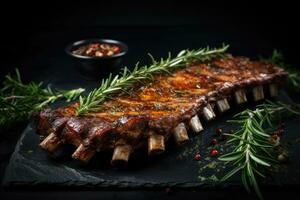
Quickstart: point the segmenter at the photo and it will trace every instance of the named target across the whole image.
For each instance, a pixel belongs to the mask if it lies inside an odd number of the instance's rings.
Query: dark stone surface
[[[9,187],[32,186],[47,187],[50,185],[54,187],[89,188],[124,188],[128,189],[147,188],[163,188],[167,187],[178,188],[192,188],[211,189],[216,187],[223,188],[234,188],[240,186],[239,176],[235,177],[228,182],[220,183],[219,180],[229,169],[221,162],[209,156],[210,149],[208,146],[210,140],[215,137],[215,131],[219,126],[225,132],[235,128],[232,124],[226,123],[226,120],[230,119],[234,113],[238,112],[242,108],[238,107],[233,107],[232,111],[219,117],[212,122],[205,124],[205,130],[199,135],[191,136],[191,141],[186,145],[176,148],[172,141],[168,143],[167,152],[157,157],[149,158],[144,149],[133,154],[127,167],[120,169],[113,169],[109,164],[111,152],[98,153],[87,166],[82,166],[71,158],[71,154],[74,148],[70,146],[66,147],[54,157],[50,157],[47,153],[43,151],[38,147],[39,137],[31,127],[30,125],[26,128],[19,141],[8,165],[4,178],[3,185]],[[300,178],[300,160],[297,153],[299,149],[299,141],[298,131],[300,128],[300,119],[288,121],[283,143],[286,144],[291,152],[291,163],[283,167],[281,171],[267,178],[264,182],[264,186],[298,185]],[[232,147],[222,141],[220,148],[220,154],[228,150]],[[193,161],[194,156],[200,150],[202,157],[202,161]],[[283,91],[280,98],[286,101],[290,101],[289,97]]]

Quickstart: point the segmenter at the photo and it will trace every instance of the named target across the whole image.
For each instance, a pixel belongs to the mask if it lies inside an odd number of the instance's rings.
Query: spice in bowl
[[[120,53],[121,52],[120,47],[114,44],[100,43],[91,43],[79,47],[79,48],[74,50],[72,53],[75,54],[83,56],[98,57],[107,57],[115,55]]]
[[[116,40],[108,39],[99,39],[96,38],[92,39],[87,39],[73,42],[68,45],[65,49],[66,53],[71,57],[73,61],[79,63],[79,64],[74,65],[80,73],[84,77],[90,80],[98,80],[104,78],[108,76],[112,73],[117,73],[122,60],[127,53],[128,52],[128,48],[126,44],[122,42]]]

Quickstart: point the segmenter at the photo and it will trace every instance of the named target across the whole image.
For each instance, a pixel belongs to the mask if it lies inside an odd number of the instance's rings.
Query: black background
[[[284,54],[288,62],[294,66],[299,65],[297,46],[299,42],[299,34],[298,27],[299,23],[297,5],[291,1],[272,1],[263,3],[258,1],[242,1],[238,3],[221,1],[203,1],[197,3],[189,0],[175,2],[170,0],[168,1],[127,1],[97,1],[59,2],[53,1],[25,2],[11,1],[5,5],[1,5],[1,64],[0,79],[2,80],[5,74],[19,68],[25,81],[33,80],[44,81],[60,88],[65,88],[81,86],[89,88],[97,85],[97,81],[92,82],[81,79],[80,75],[74,70],[63,49],[69,42],[90,37],[111,38],[124,41],[129,47],[129,53],[122,64],[131,66],[137,61],[147,62],[145,55],[150,52],[157,57],[165,56],[169,50],[175,53],[183,48],[195,48],[209,45],[218,47],[222,41],[231,44],[230,51],[234,54],[254,57],[259,54],[263,55],[270,54],[274,48],[280,49]],[[194,193],[181,191],[176,194],[167,195],[163,192],[156,193],[150,192],[104,192],[100,193],[94,192],[63,192],[33,193],[11,191],[2,193],[4,197],[23,198],[40,198],[41,195],[50,199],[56,198],[57,196],[77,198],[87,197],[94,199],[101,197],[110,198],[130,198],[137,194],[141,198],[182,198],[187,195],[191,197],[214,197],[220,199],[226,195],[230,198],[230,194],[224,191],[217,194],[213,191],[199,192]],[[26,122],[8,130],[2,130],[0,148],[1,176],[12,152],[16,141]],[[284,196],[296,193],[294,190],[288,191],[279,190],[274,193],[270,188],[268,195]],[[234,199],[244,195],[244,191],[235,191]]]
[[[226,1],[204,1],[194,2],[189,0],[185,1],[173,1],[169,0],[160,2],[146,1],[95,1],[62,2],[52,1],[35,2],[31,4],[15,1],[10,1],[9,5],[1,6],[1,29],[2,38],[1,45],[3,50],[1,71],[2,75],[16,67],[29,71],[28,64],[38,57],[41,51],[55,47],[54,45],[63,45],[68,42],[88,37],[115,37],[123,39],[127,39],[125,34],[134,35],[139,42],[156,40],[159,35],[165,36],[164,32],[172,33],[172,29],[187,30],[178,34],[176,30],[165,39],[174,38],[181,40],[186,40],[187,44],[191,43],[188,38],[189,34],[189,28],[196,28],[198,32],[212,36],[204,39],[201,45],[209,45],[216,46],[222,41],[233,44],[232,52],[250,56],[269,53],[274,48],[281,49],[291,64],[297,64],[297,45],[299,41],[298,32],[298,16],[297,5],[291,1],[244,1],[240,2]],[[150,50],[140,42],[139,49],[135,53],[140,53],[140,58]],[[161,51],[157,55],[162,56],[173,49],[165,47],[160,47]],[[101,30],[101,35],[97,34],[94,30]],[[114,34],[109,33],[114,29]],[[128,47],[133,51],[136,49]],[[154,31],[155,35],[151,35]]]

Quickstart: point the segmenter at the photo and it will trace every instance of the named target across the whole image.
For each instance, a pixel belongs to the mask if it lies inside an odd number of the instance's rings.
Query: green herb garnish
[[[75,100],[85,89],[80,88],[72,90],[57,90],[53,91],[49,86],[45,88],[42,87],[42,83],[36,83],[32,82],[25,84],[22,82],[20,74],[18,70],[16,70],[16,75],[12,77],[9,73],[5,78],[2,88],[0,90],[0,126],[9,126],[12,122],[21,121],[28,118],[31,112],[39,111],[47,105],[56,101],[63,98],[67,101]]]
[[[257,177],[265,177],[264,172],[274,164],[277,162],[274,146],[270,141],[270,134],[268,130],[274,126],[275,116],[284,112],[292,114],[300,115],[299,109],[299,105],[289,105],[279,102],[275,102],[268,101],[265,103],[257,106],[256,110],[250,110],[248,109],[239,113],[234,118],[236,119],[228,121],[238,124],[240,128],[239,130],[232,134],[224,134],[231,137],[231,139],[227,141],[230,143],[234,142],[236,146],[232,152],[219,157],[219,160],[231,163],[234,169],[224,176],[222,180],[223,181],[229,178],[235,174],[241,171],[242,182],[248,192],[254,190],[259,198],[263,199],[258,184]]]
[[[80,96],[80,104],[77,108],[77,114],[81,115],[85,114],[89,112],[95,112],[101,110],[101,104],[108,99],[112,98],[112,96],[121,92],[127,92],[132,86],[138,82],[146,80],[153,80],[153,75],[164,72],[169,74],[171,70],[186,66],[194,62],[205,62],[223,56],[229,46],[224,44],[223,47],[215,49],[210,49],[209,47],[197,50],[184,50],[179,53],[176,57],[172,59],[170,53],[168,58],[157,61],[150,55],[153,63],[149,66],[143,66],[139,67],[138,63],[132,71],[131,71],[126,67],[123,68],[122,72],[114,77],[113,78],[111,74],[107,79],[103,79],[100,87],[93,90],[86,96]]]
[[[299,70],[293,67],[286,63],[285,63],[283,54],[279,51],[275,49],[270,57],[266,58],[260,56],[260,60],[274,64],[278,65],[278,66],[283,68],[287,72],[288,72],[290,82],[293,87],[294,90],[298,92],[300,92],[300,74]]]

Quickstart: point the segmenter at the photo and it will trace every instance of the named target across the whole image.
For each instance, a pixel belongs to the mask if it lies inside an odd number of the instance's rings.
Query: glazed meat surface
[[[195,115],[203,113],[208,105],[214,107],[219,100],[226,99],[226,102],[232,98],[234,93],[239,91],[247,93],[247,90],[255,88],[258,86],[280,85],[286,77],[286,73],[280,68],[268,63],[257,61],[250,61],[250,59],[243,57],[234,57],[229,54],[224,58],[201,64],[195,64],[175,71],[170,74],[163,74],[155,75],[153,81],[140,83],[134,86],[131,92],[118,95],[103,104],[100,111],[96,113],[89,113],[83,116],[75,116],[77,103],[63,107],[54,110],[46,109],[40,113],[37,118],[37,130],[39,134],[48,136],[48,141],[41,142],[41,147],[53,153],[61,144],[70,143],[78,147],[73,157],[86,162],[95,154],[93,152],[114,149],[118,146],[125,146],[130,153],[139,148],[145,145],[160,145],[165,142],[176,132],[184,131],[185,127]],[[162,141],[157,144],[150,141],[151,136],[153,136],[153,141]],[[220,109],[218,110],[222,111],[222,104]],[[213,113],[213,109],[209,109]]]

